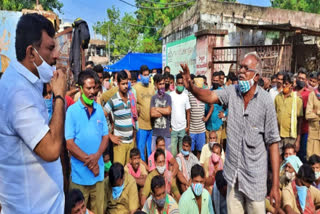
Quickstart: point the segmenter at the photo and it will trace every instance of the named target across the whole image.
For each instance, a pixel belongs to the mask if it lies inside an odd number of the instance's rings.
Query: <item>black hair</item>
[[[217,171],[217,172],[215,176],[216,185],[219,190],[223,188],[223,187],[227,185],[227,181],[225,179],[223,175],[223,171],[221,170]]]
[[[111,76],[109,73],[110,72],[103,72],[103,79],[109,78],[110,80]]]
[[[227,76],[227,82],[228,80],[235,81],[237,80],[237,77],[234,72],[229,72]]]
[[[145,71],[149,71],[149,69],[147,65],[142,65],[140,68],[140,72],[141,74]]]
[[[212,148],[218,147],[219,149],[220,147],[220,155],[222,152],[222,148],[221,144],[218,143],[214,143]]]
[[[154,177],[153,177],[151,181],[151,189],[153,193],[155,193],[155,189],[158,188],[165,186],[165,180],[163,176],[159,175],[158,175]]]
[[[284,74],[283,79],[283,83],[286,83],[287,82],[291,84],[293,83],[293,79],[291,77],[289,73],[285,73],[287,74]]]
[[[285,144],[283,148],[283,152],[284,151],[287,149],[291,149],[295,150],[295,145],[290,143],[286,144]]]
[[[157,146],[160,141],[164,141],[165,143],[165,140],[163,136],[158,136],[156,139],[156,144]]]
[[[190,75],[192,81],[193,80],[195,79],[193,78],[197,77],[193,74]]]
[[[258,84],[260,87],[264,87],[264,81],[261,77],[260,79],[259,77]]]
[[[304,67],[300,67],[298,70],[298,75],[300,74],[304,74],[307,78],[307,71]]]
[[[139,210],[138,210],[133,213],[135,214],[148,214],[146,212]]]
[[[195,165],[191,168],[191,179],[196,178],[194,177],[201,176],[203,178],[205,177],[205,173],[203,167],[201,165],[197,164]]]
[[[169,79],[174,81],[175,80],[174,75],[170,74],[169,77]]]
[[[311,79],[316,79],[318,75],[317,74],[316,72],[312,72],[310,73],[308,78]]]
[[[275,74],[271,76],[271,81],[277,78],[277,75]]]
[[[131,158],[135,156],[140,156],[140,152],[139,149],[135,148],[134,148],[130,150],[130,158]]]
[[[277,73],[276,75],[278,78],[280,74],[281,75],[284,76],[285,74],[285,72],[283,71],[281,71]]]
[[[220,76],[220,73],[218,72],[213,72],[212,77]]]
[[[204,80],[205,82],[207,79],[207,77],[205,75],[201,75],[201,76]]]
[[[128,79],[128,75],[127,75],[126,71],[122,70],[118,73],[117,78],[117,82],[119,83],[122,81],[120,80],[124,80]]]
[[[170,73],[168,72],[164,72],[163,76],[165,80],[166,79],[169,79],[170,77]]]
[[[0,72],[0,80],[1,78],[3,74],[4,73]]]
[[[308,162],[311,166],[315,164],[320,163],[320,156],[315,154],[309,157],[309,161]]]
[[[221,69],[219,72],[220,77],[221,76],[225,76],[225,74]]]
[[[185,142],[189,144],[191,147],[192,141],[192,140],[190,136],[189,135],[185,135],[182,140],[183,143],[185,143]]]
[[[317,75],[318,78],[320,76],[320,72],[318,72]],[[0,77],[1,77],[1,76],[0,75]]]
[[[90,69],[86,69],[86,70],[79,73],[78,80],[78,84],[79,86],[83,86],[85,81],[86,80],[90,78],[94,79],[96,83],[96,77],[94,72]]]
[[[85,64],[85,66],[92,65],[90,66],[94,67],[94,62],[92,61],[87,61]]]
[[[138,77],[137,72],[133,71],[132,73],[131,71],[131,80],[136,80],[137,82]]]
[[[93,68],[93,70],[97,73],[103,73],[103,69],[102,65],[98,64],[99,65],[95,65]]]
[[[303,164],[300,168],[296,176],[298,178],[308,183],[308,184],[312,184],[315,180],[315,174],[313,170],[312,171],[312,167],[308,164]]]
[[[123,179],[124,175],[124,168],[122,164],[117,162],[116,163],[112,163],[114,164],[110,167],[109,174],[109,180],[110,184],[112,187],[115,186],[117,180],[119,179]]]
[[[156,74],[153,78],[155,84],[156,84],[162,81],[163,79],[164,81],[164,76],[161,74]]]
[[[17,60],[21,62],[25,59],[26,55],[26,50],[29,45],[34,45],[34,46],[39,48],[41,44],[42,40],[42,32],[45,31],[48,35],[49,37],[53,38],[55,34],[55,30],[52,23],[46,18],[44,16],[34,13],[30,14],[22,15],[19,20],[17,24],[15,40],[15,44],[16,56]]]
[[[82,192],[78,189],[71,189],[66,196],[65,213],[67,214],[71,214],[72,209],[76,206],[76,204],[85,200]]]
[[[154,159],[155,163],[157,159],[160,155],[163,155],[165,158],[165,153],[162,149],[158,148],[158,150],[157,148],[154,155]]]
[[[169,66],[165,66],[164,69],[164,71],[168,68],[171,70]]]
[[[178,81],[178,79],[183,79],[183,77],[181,73],[180,73],[176,75],[176,81]]]

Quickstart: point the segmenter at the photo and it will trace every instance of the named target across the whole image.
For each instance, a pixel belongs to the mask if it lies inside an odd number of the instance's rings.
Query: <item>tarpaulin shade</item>
[[[109,65],[104,67],[104,71],[114,72],[118,72],[124,69],[126,69],[130,71],[139,70],[141,65],[147,65],[149,69],[161,69],[162,67],[162,54],[160,53],[129,53],[117,62],[111,65]]]

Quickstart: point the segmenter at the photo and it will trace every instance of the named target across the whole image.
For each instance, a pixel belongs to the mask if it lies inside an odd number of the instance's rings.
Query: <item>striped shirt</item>
[[[250,199],[256,201],[263,201],[267,192],[267,172],[268,154],[267,149],[272,143],[279,142],[280,138],[277,123],[277,118],[273,102],[269,94],[264,90],[258,86],[257,87],[253,98],[250,100],[246,109],[244,109],[244,103],[242,95],[237,85],[232,85],[220,90],[216,90],[215,92],[219,98],[220,102],[228,107],[229,111],[227,126],[227,137],[226,158],[224,168],[224,176],[229,185],[234,185],[238,179],[239,190],[243,193]]]
[[[205,124],[203,120],[205,108],[205,103],[202,102],[197,99],[189,92],[189,100],[191,108],[190,111],[191,116],[190,117],[190,133],[197,134],[202,133],[206,131],[205,126]]]
[[[110,100],[106,103],[104,107],[107,112],[112,114],[114,121],[114,135],[117,136],[121,136],[122,138],[122,143],[132,143],[133,137],[133,127],[131,113],[131,108],[129,96],[128,95],[127,103],[125,103],[122,99],[119,94],[119,92],[116,93],[116,94],[112,96]]]

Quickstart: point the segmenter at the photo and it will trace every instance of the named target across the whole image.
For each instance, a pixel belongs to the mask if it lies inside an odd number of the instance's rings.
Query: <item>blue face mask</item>
[[[193,191],[196,196],[201,196],[202,192],[203,192],[203,187],[204,185],[200,183],[192,183],[192,187]]]
[[[50,99],[44,99],[47,109],[49,117],[49,122],[51,118],[53,113],[53,97],[52,95]]]
[[[146,87],[149,83],[149,76],[146,76],[140,75],[142,84],[146,85]]]
[[[128,81],[128,90],[132,90],[130,89],[132,88],[131,81]]]
[[[297,191],[298,196],[300,205],[302,209],[302,211],[304,211],[306,203],[307,192],[308,188],[305,186],[300,186],[296,185]]]
[[[251,79],[249,80],[240,81],[239,79],[239,88],[242,94],[243,92],[243,94],[249,91],[250,89],[254,84],[254,80],[253,80],[255,76]]]
[[[185,156],[189,156],[190,152],[188,151],[186,151],[182,149],[181,152],[182,155]]]
[[[123,191],[124,187],[124,183],[120,186],[112,187],[112,195],[113,199],[118,200],[121,195]]]

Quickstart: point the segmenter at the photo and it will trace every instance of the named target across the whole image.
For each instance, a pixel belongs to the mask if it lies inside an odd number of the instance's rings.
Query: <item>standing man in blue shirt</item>
[[[94,101],[95,87],[95,81],[93,71],[87,70],[80,73],[78,78],[81,91],[81,97],[77,102],[69,108],[66,115],[65,132],[65,136],[67,143],[67,148],[71,154],[71,189],[75,188],[80,189],[84,196],[86,206],[90,197],[90,209],[96,214],[103,214],[104,192],[104,186],[103,182],[104,178],[104,164],[102,155],[108,144],[108,129],[107,124],[102,107]]]

